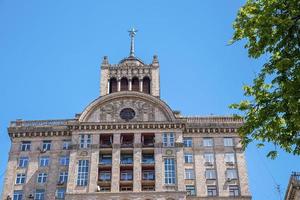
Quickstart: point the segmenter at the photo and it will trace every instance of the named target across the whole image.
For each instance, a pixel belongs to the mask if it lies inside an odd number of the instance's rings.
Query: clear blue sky
[[[227,44],[233,34],[232,25],[238,9],[245,1],[213,1],[209,0],[179,1],[163,1],[159,0],[147,1],[133,1],[93,0],[85,1],[21,0],[17,1],[7,0],[0,0],[0,101],[0,126],[1,154],[0,158],[1,192],[10,143],[6,128],[10,121],[21,118],[29,120],[38,119],[54,119],[73,118],[75,113],[80,113],[86,105],[99,95],[99,67],[103,56],[107,55],[111,63],[116,63],[129,54],[129,39],[127,31],[132,26],[136,27],[139,31],[136,38],[136,55],[146,62],[151,62],[153,54],[158,54],[161,67],[161,97],[174,109],[179,110],[186,115],[226,115],[234,113],[228,107],[229,103],[237,102],[243,98],[242,85],[251,81],[263,62],[263,60],[254,61],[249,59],[242,43],[229,46]],[[281,152],[279,158],[273,161],[264,157],[266,150],[257,150],[253,145],[246,150],[251,191],[254,200],[279,199],[272,176],[281,187],[283,197],[291,171],[300,171],[300,158]]]

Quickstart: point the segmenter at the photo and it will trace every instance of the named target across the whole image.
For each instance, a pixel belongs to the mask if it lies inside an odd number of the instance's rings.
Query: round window
[[[128,121],[134,118],[135,116],[135,111],[131,108],[125,108],[121,110],[120,115],[121,119],[126,120],[124,121]]]

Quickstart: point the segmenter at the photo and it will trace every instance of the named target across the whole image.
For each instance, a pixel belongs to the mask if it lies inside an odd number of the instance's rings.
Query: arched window
[[[116,78],[111,78],[110,80],[110,84],[109,93],[117,92],[117,82]]]
[[[132,78],[132,91],[139,91],[139,79],[137,77],[133,77],[135,78]]]
[[[143,80],[143,92],[149,94],[150,94],[150,78],[148,77],[144,77]]]
[[[121,79],[121,91],[125,91],[128,90],[128,79],[124,77]]]

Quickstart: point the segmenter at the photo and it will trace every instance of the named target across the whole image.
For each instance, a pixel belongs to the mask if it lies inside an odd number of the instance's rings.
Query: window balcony
[[[152,154],[143,154],[142,157],[142,164],[147,165],[153,165],[155,162],[154,155]]]
[[[121,134],[121,148],[131,148],[133,147],[134,139],[134,135],[132,134]]]
[[[133,163],[133,156],[131,155],[121,155],[121,157],[120,164],[123,165],[132,165]]]
[[[155,180],[155,171],[151,170],[144,170],[142,173],[142,180],[148,181],[151,180],[149,181],[154,180]]]
[[[100,135],[100,147],[103,148],[110,148],[112,147],[113,139],[113,135],[107,134],[109,135]]]
[[[133,179],[133,172],[131,171],[121,171],[120,176],[120,181],[132,181]]]
[[[102,154],[104,155],[100,155],[99,164],[101,165],[110,166],[112,163],[112,156],[108,154],[109,155]]]
[[[150,134],[143,134],[142,137],[142,146],[145,147],[154,147],[155,139],[155,135],[151,133],[152,134],[148,133]]]

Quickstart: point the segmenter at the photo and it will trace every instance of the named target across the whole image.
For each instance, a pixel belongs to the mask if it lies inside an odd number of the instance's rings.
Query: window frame
[[[188,180],[194,180],[195,178],[195,174],[194,169],[185,169],[185,179]]]
[[[31,141],[21,141],[21,143],[20,150],[23,151],[31,151]]]
[[[18,163],[18,167],[21,168],[27,168],[29,163],[29,157],[25,156],[20,156],[22,157],[19,157]]]
[[[190,153],[186,152],[185,154],[184,152],[184,159],[185,163],[193,163],[194,162],[194,158],[193,153]]]
[[[183,140],[184,147],[189,148],[189,147],[193,147],[193,138],[191,137],[184,137]]]
[[[214,145],[214,141],[212,137],[206,137],[208,138],[203,138],[203,146],[206,147],[213,147]]]
[[[223,138],[224,146],[225,147],[234,147],[234,139],[231,137],[225,137]]]
[[[164,173],[165,177],[164,176],[165,181],[164,181],[166,185],[175,185],[176,183],[176,168],[175,159],[173,158],[165,158],[164,161],[164,171],[165,169]]]
[[[79,137],[80,145],[79,143],[79,148],[82,149],[87,149],[91,147],[92,141],[92,135],[90,134],[80,134]]]
[[[39,167],[48,167],[50,164],[50,157],[48,156],[43,156],[39,158]]]
[[[17,173],[16,175],[15,184],[17,185],[21,185],[26,183],[26,174],[24,173]]]
[[[76,184],[77,182],[77,186],[87,186],[88,184],[89,176],[88,178],[89,172],[89,160],[79,160],[78,163],[77,179]]]
[[[48,176],[48,174],[44,172],[40,173],[39,173],[37,177],[37,183],[38,183],[42,184],[47,182]]]

